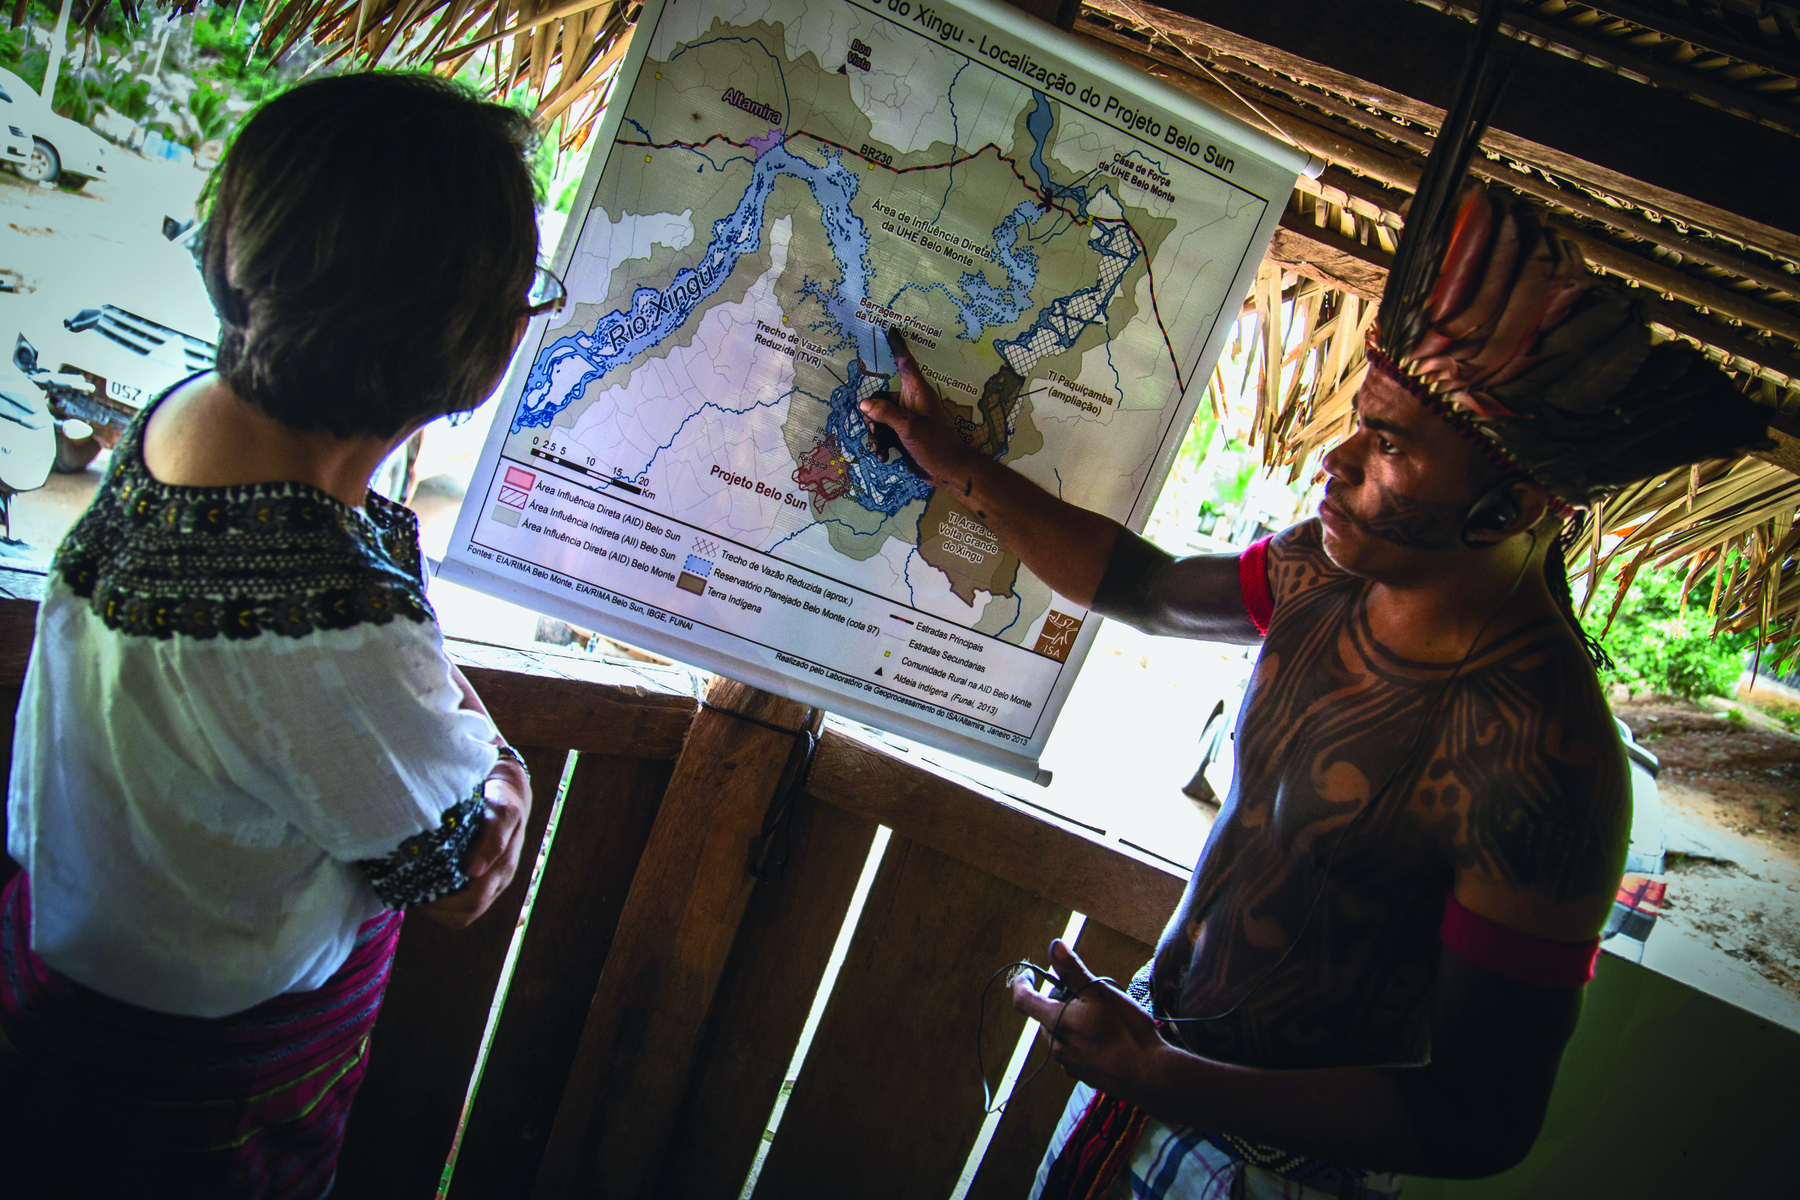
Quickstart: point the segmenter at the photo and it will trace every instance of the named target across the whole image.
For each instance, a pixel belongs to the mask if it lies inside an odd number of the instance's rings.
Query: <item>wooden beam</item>
[[[1282,132],[1312,152],[1354,168],[1357,174],[1337,166],[1328,167],[1317,182],[1301,178],[1298,189],[1336,188],[1396,215],[1416,184],[1421,162],[1436,140],[1432,135],[1389,121],[1256,66],[1233,58],[1218,65],[1242,97],[1209,80],[1203,90],[1187,89],[1253,124],[1266,125],[1262,116],[1244,104],[1244,99],[1280,116]],[[1502,162],[1478,157],[1469,165],[1474,175],[1580,217],[1586,218],[1774,291],[1800,297],[1800,277],[1767,260],[1713,240],[1701,240],[1678,231],[1672,223],[1652,220]],[[1089,29],[1090,39],[1137,66],[1154,60],[1190,79],[1193,63],[1179,54],[1141,55],[1142,46],[1113,32]],[[1315,108],[1355,127],[1354,135],[1339,126],[1323,123]],[[1410,158],[1393,140],[1419,156]]]
[[[1586,6],[1677,41],[1684,41],[1772,72],[1800,78],[1800,59],[1768,46],[1745,42],[1724,31],[1684,21],[1663,9],[1649,7],[1631,0],[1599,0]]]
[[[691,691],[695,678],[685,669],[635,663],[627,666],[584,655],[522,649],[451,638],[445,647],[492,710],[501,705],[512,715],[501,731],[514,744],[564,746],[578,751],[665,760],[675,759],[700,704]]]
[[[1418,180],[1417,164],[1369,145],[1359,138],[1311,122],[1286,100],[1264,94],[1257,95],[1255,102],[1283,109],[1283,130],[1302,147],[1372,178],[1374,182],[1330,167],[1319,182],[1357,194],[1383,207],[1398,206]],[[1752,365],[1754,369],[1795,380],[1796,357],[1786,349],[1771,347],[1720,328],[1684,306],[1651,301],[1655,322]],[[1626,274],[1636,270],[1661,282],[1680,277],[1684,298],[1717,299],[1740,313],[1754,328],[1785,327],[1796,320],[1792,315],[1601,242],[1590,234],[1558,224],[1559,228],[1592,244],[1606,246],[1606,265]],[[1185,72],[1099,37],[1091,41],[1111,54],[1240,119],[1262,125],[1265,117],[1220,84]],[[1386,271],[1386,258],[1356,243],[1319,248],[1290,241],[1278,233],[1275,258],[1287,265],[1329,284],[1333,273],[1358,285],[1350,290],[1365,295],[1380,288],[1373,278],[1342,263],[1335,273],[1326,250],[1340,251]],[[1489,170],[1502,183],[1516,187],[1536,183],[1554,193],[1554,189],[1518,172]],[[1311,237],[1302,227],[1291,232]]]
[[[810,794],[892,828],[896,834],[922,843],[1089,916],[1140,941],[1154,945],[1181,896],[1187,874],[1008,797],[948,776],[928,763],[899,757],[891,749],[865,740],[850,728],[834,723],[826,728],[809,777]]]
[[[1751,452],[1754,456],[1780,467],[1794,475],[1800,475],[1800,422],[1778,414],[1771,418],[1769,436],[1776,444],[1770,449]]]
[[[1734,370],[1748,370],[1752,373],[1779,376],[1789,386],[1800,386],[1800,359],[1792,354],[1720,328],[1686,306],[1665,301],[1659,297],[1646,295],[1641,300],[1647,318],[1654,324],[1722,353],[1732,360],[1728,365]]]
[[[1619,248],[1584,231],[1557,224],[1557,230],[1575,243],[1592,265],[1628,278],[1692,304],[1744,323],[1754,329],[1768,332],[1800,344],[1800,318],[1731,289],[1697,278],[1679,270]]]
[[[1684,70],[1647,55],[1633,52],[1629,46],[1587,34],[1576,28],[1548,21],[1514,9],[1504,15],[1501,27],[1559,46],[1643,77],[1656,86],[1701,98],[1740,117],[1767,124],[1791,135],[1800,132],[1800,109],[1736,88],[1707,73]],[[1462,10],[1471,22],[1476,18],[1474,9]]]
[[[1265,257],[1286,266],[1307,277],[1370,300],[1379,300],[1393,257],[1377,247],[1364,245],[1334,229],[1317,225],[1309,214],[1300,213],[1290,200]]]
[[[539,1200],[605,1197],[632,1200],[648,1196],[689,1084],[697,1046],[755,881],[752,863],[773,798],[795,757],[796,737],[781,731],[806,728],[812,718],[806,706],[718,677],[682,748],[627,897],[590,1007],[532,1195]]]
[[[992,1080],[1019,1039],[1025,1022],[995,983],[983,997],[983,987],[1005,963],[1039,956],[1069,922],[1068,909],[937,850],[897,835],[889,840],[866,903],[752,1194],[752,1200],[841,1197],[863,1200],[935,1200],[952,1194],[984,1120],[975,1081],[977,1032],[983,1065]],[[1028,1194],[1030,1175],[1014,1180],[1016,1197]]]
[[[1669,92],[1599,70],[1539,47],[1520,45],[1516,67],[1485,144],[1502,154],[1619,195],[1792,258],[1800,258],[1800,197],[1787,179],[1796,152],[1795,138]],[[1306,0],[1263,0],[1255,5],[1226,0],[1182,0],[1179,14],[1124,0],[1092,0],[1089,7],[1130,25],[1148,19],[1193,42],[1342,96],[1358,97],[1398,117],[1436,129],[1451,98],[1471,34],[1467,21],[1405,0],[1340,0],[1324,9]]]

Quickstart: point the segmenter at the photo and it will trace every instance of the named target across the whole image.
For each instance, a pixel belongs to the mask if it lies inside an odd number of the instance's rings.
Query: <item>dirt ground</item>
[[[1737,722],[1721,711],[1661,698],[1614,704],[1615,712],[1663,765],[1657,782],[1663,806],[1668,892],[1664,915],[1649,942],[1653,955],[1662,936],[1706,942],[1800,1004],[1800,737],[1763,725]]]

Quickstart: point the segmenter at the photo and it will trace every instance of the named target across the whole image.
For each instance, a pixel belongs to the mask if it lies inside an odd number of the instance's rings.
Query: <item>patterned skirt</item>
[[[17,1195],[179,1197],[196,1199],[312,1200],[329,1192],[351,1102],[364,1074],[371,1037],[401,926],[401,914],[386,912],[361,926],[350,957],[323,987],[282,996],[218,1020],[161,1014],[105,997],[51,970],[28,946],[30,903],[26,876],[20,873],[0,893],[0,1142],[8,1187],[31,1184]]]

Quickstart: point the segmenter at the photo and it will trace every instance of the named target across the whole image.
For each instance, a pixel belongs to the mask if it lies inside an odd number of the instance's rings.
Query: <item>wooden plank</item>
[[[1592,67],[1541,47],[1514,42],[1505,48],[1518,59],[1485,144],[1510,157],[1642,202],[1650,207],[1792,257],[1800,253],[1800,203],[1787,179],[1795,151],[1792,137],[1673,92]],[[1341,0],[1324,11],[1307,0],[1266,0],[1250,6],[1227,0],[1183,0],[1181,15],[1158,9],[1152,19],[1158,26],[1219,54],[1235,57],[1341,96],[1358,97],[1396,116],[1436,129],[1452,96],[1471,35],[1467,21],[1405,0]],[[1128,0],[1095,0],[1089,7],[1134,25],[1146,19]]]
[[[967,1195],[967,1200],[1015,1200],[1026,1195],[1074,1086],[1074,1080],[1052,1061],[1029,1083],[1019,1088],[1006,1108]],[[1125,984],[1153,954],[1153,947],[1114,931],[1094,919],[1085,923],[1075,949],[1096,976],[1111,976]],[[1028,1076],[1047,1052],[1040,1034],[1026,1068]],[[1046,959],[1033,954],[1033,961],[1044,963]]]
[[[827,726],[809,778],[809,792],[1029,890],[1094,917],[1145,942],[1155,942],[1186,886],[1186,874],[1113,843],[1101,841],[1082,828],[966,781],[954,779],[927,765],[903,759],[834,722]]]
[[[664,762],[583,754],[573,775],[498,1026],[467,1126],[452,1183],[454,1196],[493,1199],[529,1196],[602,966],[612,943],[630,882],[649,837],[672,767]]]
[[[806,706],[719,677],[709,693],[709,707],[695,719],[676,765],[597,986],[533,1194],[537,1197],[645,1197],[686,1091],[698,1041],[754,882],[751,867],[767,812],[795,749],[795,737],[734,716],[734,711],[784,729],[797,729],[812,719]]]
[[[1359,253],[1342,244],[1351,240],[1333,231],[1314,226],[1310,221],[1290,227],[1285,215],[1282,225],[1277,228],[1265,256],[1268,260],[1282,264],[1306,277],[1369,300],[1379,300],[1388,274],[1382,265],[1368,260],[1379,251],[1372,247],[1358,247]]]
[[[475,924],[457,932],[418,915],[406,920],[372,1043],[369,1069],[350,1115],[332,1200],[428,1200],[435,1192],[451,1143],[490,1007],[567,754],[563,749],[520,748],[535,786],[520,868],[510,886]]]
[[[1043,947],[1067,925],[1068,909],[920,843],[897,836],[891,839],[851,946],[757,1182],[755,1200],[775,1200],[826,1193],[868,1200],[947,1196],[955,1185],[983,1121],[974,1043],[983,985],[1006,961],[1043,954]],[[997,982],[987,995],[981,1054],[990,1072],[998,1073],[1025,1024]]]
[[[37,600],[0,597],[0,691],[12,695],[16,705],[16,696],[23,682],[34,640],[38,606]]]
[[[449,638],[445,646],[490,709],[508,740],[518,745],[556,745],[587,752],[666,760],[675,758],[698,707],[690,671],[647,664],[622,665],[587,656],[498,646]]]
[[[685,1200],[736,1200],[760,1146],[768,1117],[777,1098],[875,835],[875,823],[803,794],[791,819],[788,862],[777,878],[760,884],[754,892],[719,986],[695,1071],[653,1194]]]

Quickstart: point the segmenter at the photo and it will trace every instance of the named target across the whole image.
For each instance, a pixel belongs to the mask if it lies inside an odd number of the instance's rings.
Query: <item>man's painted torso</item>
[[[1178,1024],[1179,1037],[1192,1051],[1217,1060],[1273,1068],[1420,1062],[1429,1056],[1429,1003],[1439,950],[1437,927],[1459,869],[1472,869],[1556,899],[1611,888],[1629,821],[1629,787],[1624,755],[1593,672],[1570,628],[1556,615],[1483,637],[1466,664],[1408,661],[1381,644],[1370,627],[1367,582],[1335,568],[1319,547],[1318,525],[1309,521],[1272,544],[1267,568],[1277,607],[1235,731],[1237,776],[1176,917],[1159,947],[1153,983],[1159,1015],[1216,1018]]]

